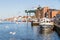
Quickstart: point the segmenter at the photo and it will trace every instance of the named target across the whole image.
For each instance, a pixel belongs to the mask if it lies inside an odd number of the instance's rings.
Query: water
[[[14,23],[4,23],[0,24],[0,40],[60,40],[60,38],[56,32],[54,31],[48,34],[44,33],[46,34],[42,34],[40,31],[40,26],[33,26],[32,28],[31,23],[28,23],[28,25],[25,21],[25,23],[23,22],[18,24]]]

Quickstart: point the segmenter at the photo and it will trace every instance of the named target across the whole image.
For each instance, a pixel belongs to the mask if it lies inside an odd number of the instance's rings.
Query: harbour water
[[[49,33],[41,33],[40,26],[31,26],[31,25],[30,21],[27,25],[27,22],[22,22],[18,24],[14,23],[0,23],[0,40],[60,40],[60,38],[57,33],[58,32],[53,31]]]

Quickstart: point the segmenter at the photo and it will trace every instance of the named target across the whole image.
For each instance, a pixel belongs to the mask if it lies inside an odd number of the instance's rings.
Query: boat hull
[[[46,26],[50,25],[54,25],[54,23],[52,22],[48,23],[39,23],[39,25],[48,25]]]
[[[46,30],[49,29],[53,29],[55,27],[52,25],[40,25],[40,29],[41,28],[45,30],[46,28]]]
[[[42,32],[40,33],[48,33],[52,32],[52,31],[54,27],[53,25],[40,25],[40,29]]]

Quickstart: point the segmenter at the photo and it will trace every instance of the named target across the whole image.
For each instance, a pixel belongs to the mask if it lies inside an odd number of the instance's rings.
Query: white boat
[[[49,32],[51,30],[54,28],[54,23],[50,20],[52,19],[46,18],[41,18],[39,24],[41,29],[45,31],[45,30]]]
[[[40,25],[54,25],[54,24],[51,19],[47,18],[41,18],[39,24]]]

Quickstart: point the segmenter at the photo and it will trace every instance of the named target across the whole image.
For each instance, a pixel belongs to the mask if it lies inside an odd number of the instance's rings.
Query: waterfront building
[[[36,10],[35,14],[38,19],[41,18],[45,17],[52,18],[57,15],[55,14],[58,14],[59,10],[53,9],[48,8],[50,7],[43,7],[45,8],[38,7]]]
[[[34,13],[35,15],[34,16],[38,19],[45,17],[50,18],[54,18],[56,15],[57,14],[60,12],[60,10],[54,9],[52,9],[48,7],[42,7],[44,8],[41,7],[36,8],[38,9],[32,10],[27,11],[27,13]]]

